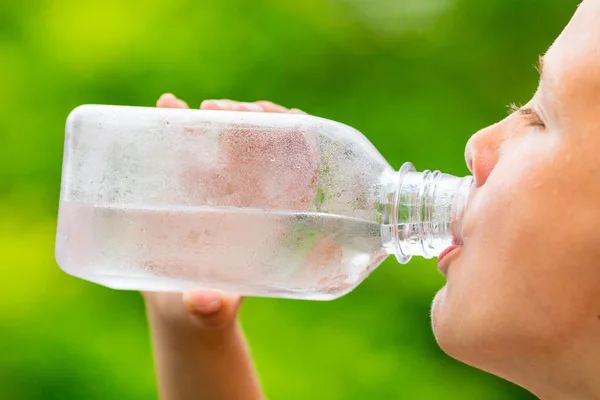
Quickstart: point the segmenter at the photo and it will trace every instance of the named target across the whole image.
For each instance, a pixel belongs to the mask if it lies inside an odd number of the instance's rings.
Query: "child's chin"
[[[446,286],[443,286],[436,294],[433,300],[431,311],[431,316],[432,326],[435,337],[439,340],[438,336],[444,332],[444,326],[450,321],[447,321],[448,317],[447,297],[446,290]]]
[[[463,337],[460,331],[460,325],[456,322],[460,322],[460,316],[455,316],[453,310],[446,285],[437,292],[433,301],[431,312],[432,327],[434,335],[438,344],[443,351],[452,357],[459,358],[460,349],[459,348],[462,342],[461,337]]]

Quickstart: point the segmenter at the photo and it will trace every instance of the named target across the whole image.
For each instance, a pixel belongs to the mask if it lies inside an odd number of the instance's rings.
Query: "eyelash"
[[[522,107],[512,104],[509,107],[511,113],[518,113],[526,122],[526,126],[530,127],[539,128],[544,128],[545,124],[539,115],[534,108],[530,107]]]

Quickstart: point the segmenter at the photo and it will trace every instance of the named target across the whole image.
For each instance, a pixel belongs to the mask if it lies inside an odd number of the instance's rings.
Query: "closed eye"
[[[532,127],[545,128],[545,124],[538,113],[533,107],[525,106],[520,107],[515,104],[511,104],[509,107],[510,113],[518,113],[522,117],[525,122],[527,126]]]

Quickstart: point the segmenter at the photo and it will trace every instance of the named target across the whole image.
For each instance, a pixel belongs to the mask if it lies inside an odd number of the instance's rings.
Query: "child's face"
[[[505,119],[476,133],[467,144],[466,160],[477,181],[463,222],[464,246],[448,256],[451,263],[447,275],[447,284],[436,296],[432,310],[434,330],[439,343],[446,352],[462,361],[505,377],[520,362],[565,356],[568,349],[591,337],[600,338],[600,1],[586,0],[541,61],[541,80],[538,90],[528,104]]]

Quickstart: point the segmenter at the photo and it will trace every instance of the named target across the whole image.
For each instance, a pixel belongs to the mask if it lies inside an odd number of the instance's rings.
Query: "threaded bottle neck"
[[[446,248],[461,241],[462,219],[472,184],[474,179],[470,176],[461,178],[435,171],[417,172],[411,163],[405,163],[396,176],[396,184],[390,183],[384,197],[388,202],[388,206],[382,217],[384,236],[388,236],[387,246],[389,253],[394,252],[399,263],[406,263],[415,255],[430,258],[437,256]]]

